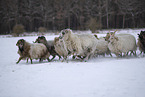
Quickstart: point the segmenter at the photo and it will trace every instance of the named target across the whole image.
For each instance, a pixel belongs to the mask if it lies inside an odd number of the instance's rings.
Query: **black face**
[[[44,36],[40,36],[37,38],[41,39],[45,39],[45,37]]]
[[[141,31],[142,36],[145,36],[145,31]]]
[[[141,39],[145,39],[145,31],[141,31],[139,35],[138,33],[139,38]]]
[[[65,35],[65,32],[63,30],[62,35]]]
[[[43,43],[45,39],[46,40],[47,39],[43,36],[39,36],[36,40],[35,43]]]
[[[22,51],[23,51],[25,43],[25,40],[24,39],[20,39],[20,41],[19,39],[16,45],[17,47],[18,45],[19,50]]]
[[[62,30],[60,34],[59,39],[62,39],[68,32],[69,34],[70,29],[66,29]]]
[[[62,39],[63,38],[65,34],[65,30],[63,30],[60,32],[59,39]]]

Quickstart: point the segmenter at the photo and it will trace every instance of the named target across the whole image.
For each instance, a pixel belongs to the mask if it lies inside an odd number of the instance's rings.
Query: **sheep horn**
[[[110,32],[109,30],[109,36],[112,36]]]
[[[114,32],[114,35],[117,31],[116,29]]]

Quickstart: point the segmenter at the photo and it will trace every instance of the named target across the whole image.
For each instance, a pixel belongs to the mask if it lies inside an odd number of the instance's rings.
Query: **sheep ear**
[[[62,35],[66,34],[64,33],[66,32],[62,32]]]
[[[95,38],[99,40],[98,36],[95,34],[95,36],[94,34]]]
[[[118,31],[116,29],[113,34],[114,34]]]
[[[22,39],[21,42],[24,42],[26,40]]]
[[[72,30],[68,29],[67,28],[66,33],[70,33],[71,31]]]

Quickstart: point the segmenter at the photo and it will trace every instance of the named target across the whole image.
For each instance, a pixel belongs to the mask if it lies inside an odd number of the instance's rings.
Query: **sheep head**
[[[139,35],[138,33],[138,35],[141,40],[144,39],[145,41],[145,31],[141,31]]]
[[[45,43],[47,41],[45,37],[44,36],[40,36],[36,39],[35,43]]]
[[[54,40],[54,45],[56,45],[59,40],[59,37],[55,37]]]
[[[109,41],[110,35],[116,35],[114,34],[118,31],[116,30],[113,32],[108,31],[110,32],[108,32],[105,38],[105,41]]]
[[[24,50],[24,46],[26,41],[23,39],[21,39],[17,41],[16,46],[18,46],[19,50],[22,51]]]
[[[61,31],[59,37],[61,39],[65,36],[67,39],[71,33],[72,35],[72,30],[70,29],[65,29]]]
[[[114,34],[109,33],[110,38],[109,39],[109,43],[110,41],[112,45],[114,42],[119,40],[118,37],[114,36],[116,35]]]
[[[108,41],[110,37],[110,35],[115,35],[116,30],[115,32],[108,32],[106,35],[105,40]]]

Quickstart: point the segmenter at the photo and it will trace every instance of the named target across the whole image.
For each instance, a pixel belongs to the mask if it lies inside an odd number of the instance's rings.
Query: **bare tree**
[[[60,30],[65,28],[80,29],[87,29],[87,24],[88,26],[89,21],[96,20],[95,22],[99,28],[97,29],[108,28],[113,28],[140,27],[144,27],[145,23],[145,4],[144,0],[0,0],[0,33],[5,32],[11,32],[12,28],[17,24],[21,24],[25,26],[26,31],[35,31],[40,27],[44,27],[51,30]]]
[[[123,16],[123,29],[125,24],[126,15],[131,15],[131,17],[128,17],[132,19],[133,27],[135,27],[135,18],[138,14],[142,13],[142,10],[140,10],[140,7],[142,7],[141,4],[143,3],[137,0],[117,0],[117,3],[121,13]]]

